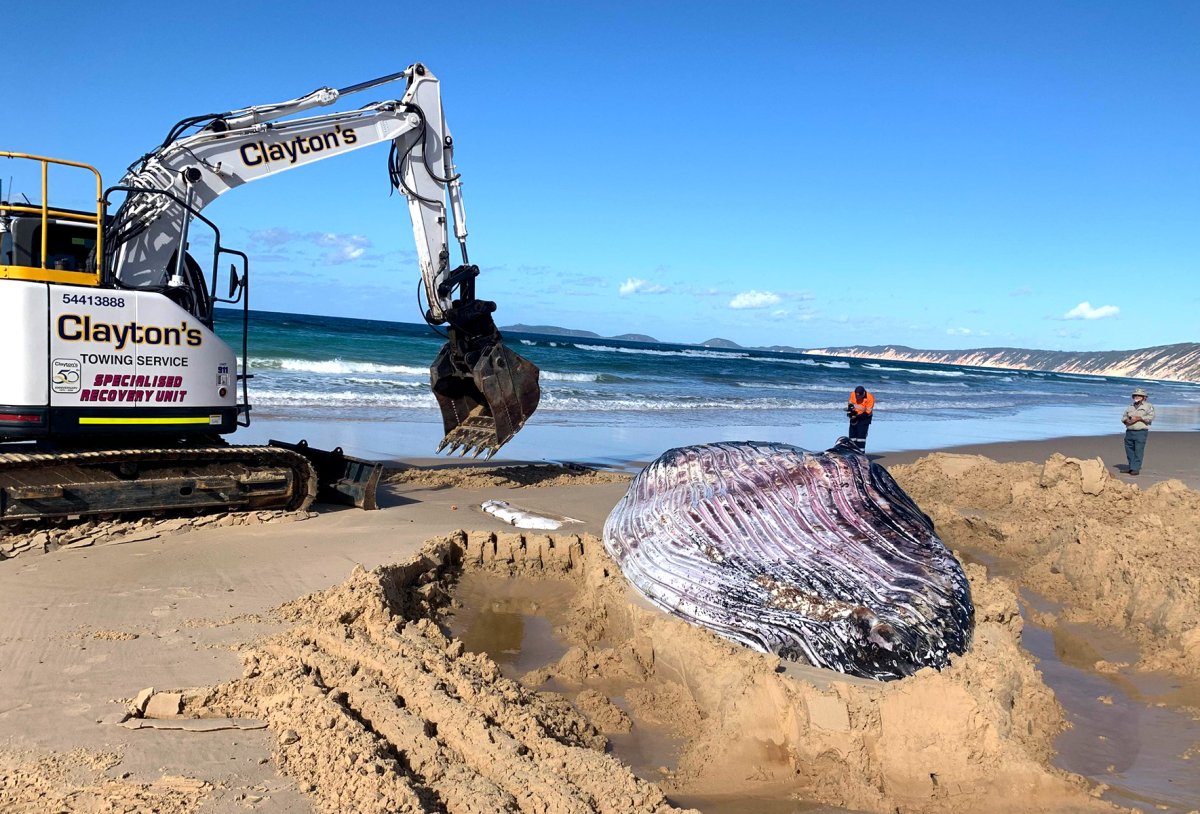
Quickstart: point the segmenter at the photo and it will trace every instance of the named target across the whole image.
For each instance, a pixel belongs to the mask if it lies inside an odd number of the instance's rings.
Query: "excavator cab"
[[[445,313],[449,323],[448,340],[431,367],[431,386],[440,408],[446,435],[437,448],[462,455],[474,450],[474,458],[483,453],[489,458],[518,431],[537,408],[540,398],[539,368],[505,346],[491,316],[496,306],[491,302],[472,299],[466,302],[458,301]]]

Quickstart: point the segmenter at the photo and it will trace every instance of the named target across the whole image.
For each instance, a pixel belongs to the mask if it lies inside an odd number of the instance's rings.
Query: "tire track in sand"
[[[450,585],[465,556],[480,564],[498,557],[512,563],[528,558],[534,568],[565,569],[582,553],[579,538],[545,539],[516,551],[500,551],[494,536],[480,541],[460,534],[431,542],[413,561],[368,572],[358,567],[345,583],[285,605],[280,612],[295,627],[247,648],[244,677],[217,688],[204,703],[207,713],[252,712],[264,718],[278,738],[275,761],[313,800],[318,810],[372,812],[397,811],[490,814],[497,812],[541,812],[545,814],[663,814],[674,811],[659,788],[636,777],[628,768],[604,752],[605,736],[559,695],[536,693],[502,676],[497,665],[486,656],[464,652],[461,642],[449,640],[432,620],[450,601]]]

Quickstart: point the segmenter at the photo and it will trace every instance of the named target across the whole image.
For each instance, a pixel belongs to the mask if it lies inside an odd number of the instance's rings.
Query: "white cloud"
[[[1032,294],[1032,290],[1029,286],[1026,286],[1015,289],[1010,292],[1010,296],[1019,297],[1029,296]]]
[[[1120,309],[1116,306],[1110,305],[1095,307],[1085,300],[1063,315],[1062,319],[1066,320],[1081,319],[1090,320],[1106,318],[1118,315]]]
[[[645,280],[630,277],[619,288],[619,296],[623,297],[635,294],[660,294],[669,292],[669,288],[659,284],[651,283]]]
[[[736,294],[728,304],[731,309],[756,309],[769,307],[781,303],[781,297],[771,292],[763,292],[752,290]]]
[[[371,245],[371,241],[365,236],[348,234],[310,232],[300,233],[280,228],[270,228],[252,232],[250,238],[252,242],[276,249],[296,244],[308,244],[330,249],[323,257],[325,262],[336,265],[360,259]]]
[[[315,240],[318,245],[333,249],[325,255],[326,261],[335,265],[359,259],[370,244],[369,238],[359,235],[345,235],[333,233],[321,233]]]
[[[968,328],[950,328],[946,330],[947,335],[958,336],[968,336],[973,334],[972,330]]]

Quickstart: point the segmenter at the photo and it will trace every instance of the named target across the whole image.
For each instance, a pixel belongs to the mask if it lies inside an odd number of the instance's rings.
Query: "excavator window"
[[[46,241],[46,259],[45,268],[72,271],[91,271],[87,264],[96,244],[95,229],[85,225],[56,222],[51,221]],[[42,241],[42,227],[40,224],[33,229],[31,242],[28,247],[16,246],[16,265],[26,265],[24,255],[28,257],[28,265],[34,267],[42,267],[41,249]]]

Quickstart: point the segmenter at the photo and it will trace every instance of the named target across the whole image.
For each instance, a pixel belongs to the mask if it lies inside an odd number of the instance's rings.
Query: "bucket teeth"
[[[469,424],[457,427],[444,438],[438,448],[439,452],[445,450],[448,455],[457,454],[461,457],[465,457],[469,452],[474,459],[486,453],[487,458],[491,457],[500,446],[497,442],[495,431],[490,426],[475,424]]]

